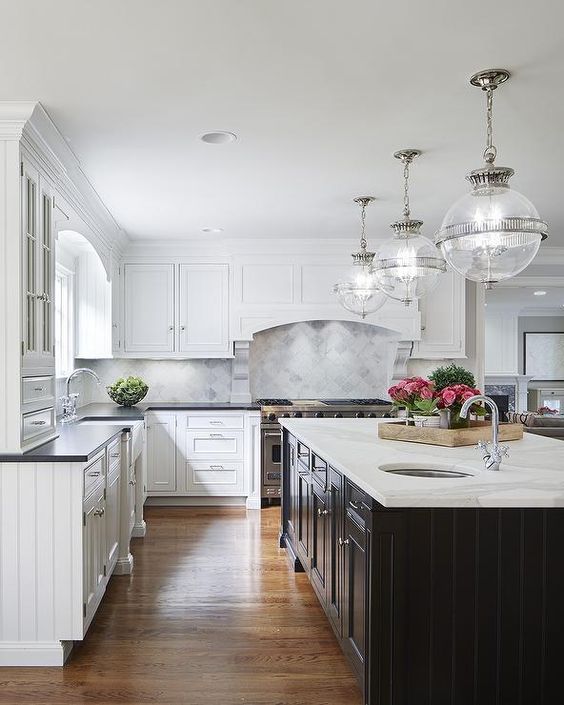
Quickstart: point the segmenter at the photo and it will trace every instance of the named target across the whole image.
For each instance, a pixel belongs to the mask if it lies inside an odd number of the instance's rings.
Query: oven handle
[[[276,437],[281,438],[281,432],[264,432],[264,436],[267,437]]]

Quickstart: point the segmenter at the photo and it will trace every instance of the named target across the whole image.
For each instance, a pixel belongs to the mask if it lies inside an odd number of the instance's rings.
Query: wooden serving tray
[[[450,447],[476,445],[479,440],[491,441],[491,423],[482,421],[473,421],[468,428],[458,429],[446,429],[427,427],[408,426],[399,422],[389,423],[382,422],[378,426],[378,436],[382,439],[411,442]],[[523,424],[511,423],[501,423],[499,427],[499,441],[521,440],[523,436]]]

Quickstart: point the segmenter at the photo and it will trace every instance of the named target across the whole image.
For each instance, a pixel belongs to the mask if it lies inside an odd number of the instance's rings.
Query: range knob
[[[377,414],[375,412],[371,412],[368,414],[368,418],[377,418]]]
[[[343,418],[343,416],[341,412],[338,412],[334,414],[334,418]]]
[[[271,411],[268,415],[268,420],[271,421],[276,421],[276,414],[272,412]]]
[[[302,412],[298,411],[297,411],[293,413],[293,417],[297,418],[301,418],[302,416]]]
[[[319,411],[315,413],[315,418],[322,418],[324,417],[324,413],[320,411]]]
[[[289,418],[290,416],[290,414],[286,412],[287,413],[283,413],[282,416],[284,418]]]
[[[365,414],[363,413],[365,412],[359,411],[355,413],[356,418],[364,418]]]

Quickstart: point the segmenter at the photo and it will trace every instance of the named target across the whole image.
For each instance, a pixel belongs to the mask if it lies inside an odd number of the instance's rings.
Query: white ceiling
[[[337,238],[357,236],[359,218],[351,197],[371,193],[378,198],[367,216],[371,237],[387,237],[389,223],[401,214],[401,166],[391,157],[395,149],[412,145],[426,152],[413,167],[413,215],[426,220],[425,233],[431,236],[451,202],[466,190],[465,171],[480,166],[484,135],[482,94],[467,83],[473,71],[494,66],[509,68],[515,76],[497,92],[494,117],[500,164],[516,169],[513,185],[531,198],[551,227],[549,245],[564,245],[564,215],[561,207],[564,107],[562,96],[564,4],[557,0],[459,1],[283,0],[0,0],[3,31],[0,46],[0,99],[39,99],[68,140],[96,189],[116,219],[132,238],[209,239],[217,236],[200,232],[205,227],[223,227],[222,238]],[[226,146],[206,145],[198,137],[209,130],[233,130],[240,139]]]
[[[546,286],[520,287],[498,286],[486,292],[486,300],[489,312],[501,309],[524,315],[555,315],[564,316],[564,287],[550,287]],[[545,295],[539,296],[535,295],[534,291],[546,291]]]

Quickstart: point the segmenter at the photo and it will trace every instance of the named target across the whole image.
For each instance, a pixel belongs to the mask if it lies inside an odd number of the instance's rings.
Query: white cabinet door
[[[112,260],[111,275],[111,345],[113,354],[121,352],[122,346],[121,313],[121,266],[116,262]]]
[[[22,229],[22,272],[23,318],[22,325],[24,366],[39,368],[54,366],[54,335],[53,326],[54,272],[55,265],[54,256],[53,201],[51,191],[48,181],[40,176],[38,170],[24,158],[22,162],[21,183]]]
[[[125,352],[161,353],[174,352],[174,264],[127,264],[123,266],[124,282]]]
[[[85,504],[83,525],[83,562],[84,624],[86,630],[97,608],[105,590],[106,554],[104,485],[101,483],[95,492]]]
[[[159,413],[147,414],[147,487],[149,494],[157,492],[176,492],[176,414]]]
[[[228,264],[181,264],[179,279],[179,352],[188,353],[193,357],[200,356],[204,357],[229,355],[228,278]]]
[[[120,522],[120,473],[121,469],[118,463],[117,468],[110,470],[108,477],[108,481],[106,493],[106,539],[107,547],[106,556],[107,574],[110,576],[117,561],[119,552]]]

